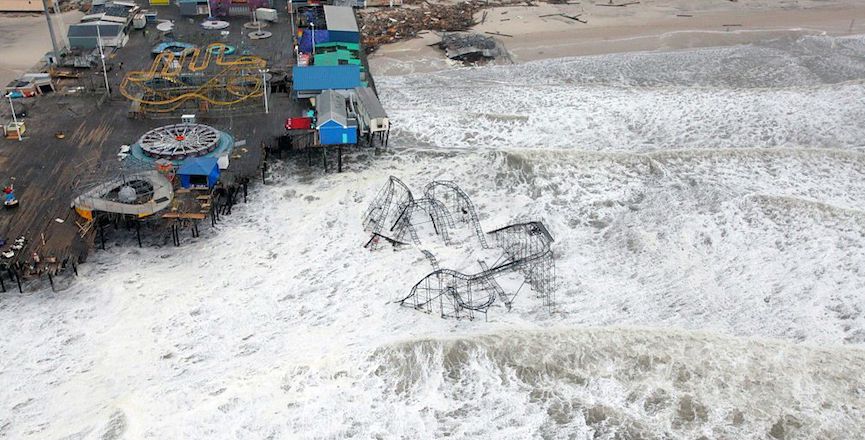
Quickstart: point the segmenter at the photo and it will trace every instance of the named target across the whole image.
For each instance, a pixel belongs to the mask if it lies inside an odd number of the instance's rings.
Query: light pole
[[[265,113],[269,115],[268,94],[267,80],[266,76],[268,70],[265,69],[261,70],[262,76],[263,91],[264,99]]]
[[[12,99],[12,94],[8,92],[7,96],[10,106],[14,125],[17,132],[17,136],[19,141],[23,141],[20,127],[18,123]]]
[[[289,0],[288,3],[289,13],[291,26],[290,27],[292,35],[292,38],[295,42],[294,46],[295,50],[295,64],[299,56],[298,50],[297,35],[297,30],[295,26],[294,10],[293,5],[293,0]]]
[[[312,47],[312,55],[314,59],[315,53],[315,26],[314,21],[310,23],[310,24],[312,31],[311,35]]]
[[[48,0],[42,0],[44,11],[46,17],[48,28],[53,50],[52,55],[49,61],[49,64],[52,65],[56,63],[57,58],[60,54],[52,22],[48,5]]]
[[[110,89],[105,62],[105,57],[102,46],[102,42],[101,35],[100,26],[97,22],[96,27],[97,31],[98,45],[103,72],[104,79],[107,92],[110,96]]]

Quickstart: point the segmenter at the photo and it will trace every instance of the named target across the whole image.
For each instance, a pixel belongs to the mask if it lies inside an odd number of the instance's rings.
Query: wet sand
[[[0,62],[0,83],[4,86],[21,74],[25,73],[42,59],[46,52],[50,51],[52,47],[47,25],[44,15],[33,13],[2,13],[0,17]],[[56,33],[58,37],[65,34],[69,24],[77,23],[84,14],[79,11],[70,11],[61,14],[52,16]]]
[[[498,37],[510,52],[512,61],[517,63],[541,59],[635,51],[669,50],[742,44],[787,36],[812,34],[844,35],[865,33],[865,3],[849,0],[729,1],[645,0],[640,3],[623,7],[600,6],[605,0],[569,5],[539,4],[533,7],[526,6],[491,8],[478,13],[477,20],[482,23],[472,29],[477,32],[508,35]],[[375,74],[403,74],[412,72],[441,70],[452,64],[437,50],[428,46],[438,41],[436,33],[426,32],[419,38],[384,46],[370,57],[371,68]],[[576,17],[584,23],[564,16]]]

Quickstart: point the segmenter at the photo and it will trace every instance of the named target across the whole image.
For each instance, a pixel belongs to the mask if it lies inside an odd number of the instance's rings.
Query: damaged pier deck
[[[292,45],[292,30],[285,14],[285,0],[277,0],[274,7],[281,12],[280,21],[265,28],[274,35],[268,39],[251,39],[247,36],[252,30],[242,27],[249,17],[222,17],[231,25],[222,31],[203,29],[200,24],[204,17],[180,17],[177,7],[158,8],[159,19],[174,19],[174,30],[165,37],[150,25],[146,31],[130,29],[128,44],[107,55],[110,94],[106,96],[101,66],[79,71],[78,77],[55,78],[57,92],[16,101],[24,101],[28,111],[24,118],[27,128],[23,141],[0,139],[0,177],[4,186],[11,183],[20,202],[18,208],[0,210],[0,239],[6,242],[0,249],[6,252],[19,236],[26,240],[11,258],[0,258],[0,273],[7,288],[10,279],[51,275],[84,261],[104,228],[91,226],[71,208],[71,202],[80,192],[82,184],[116,176],[122,164],[118,156],[123,145],[132,145],[143,133],[160,126],[180,122],[180,114],[140,116],[131,111],[131,102],[119,93],[120,85],[127,70],[147,70],[153,61],[152,48],[162,41],[173,39],[201,46],[218,42],[236,47],[238,54],[256,55],[267,60],[267,69],[275,76],[295,63]],[[267,85],[267,113],[264,100],[242,109],[196,114],[196,121],[232,135],[235,142],[228,169],[220,175],[221,189],[230,192],[233,199],[245,198],[246,184],[264,175],[265,147],[275,144],[284,132],[283,122],[287,116],[302,113],[301,104],[289,97],[286,84],[275,81]],[[187,227],[202,222],[214,213],[212,201],[196,200],[197,209],[166,210],[146,219],[158,223],[164,232],[181,223]],[[3,119],[10,119],[7,103]]]

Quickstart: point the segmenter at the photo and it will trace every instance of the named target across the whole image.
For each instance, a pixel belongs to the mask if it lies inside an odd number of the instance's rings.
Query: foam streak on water
[[[863,56],[861,39],[806,39],[755,46],[663,54],[614,55],[378,80],[397,122],[396,151],[377,157],[357,155],[346,160],[349,172],[328,175],[297,164],[286,165],[218,227],[176,249],[167,237],[140,250],[126,243],[95,254],[66,291],[0,295],[0,439],[167,438],[587,438],[759,439],[863,438],[865,414],[865,270],[865,158],[861,151]],[[444,320],[392,304],[432,268],[419,251],[363,250],[362,212],[390,173],[417,189],[432,179],[456,180],[476,202],[486,230],[525,218],[543,220],[554,236],[558,265],[557,312],[550,316],[531,293],[520,294],[511,312],[494,307],[489,322]],[[571,125],[557,134],[546,120],[569,122],[591,119],[594,129]],[[700,131],[717,123],[731,136],[720,139]],[[591,115],[554,104],[567,102],[593,109]],[[431,106],[458,113],[431,115],[417,110]],[[484,144],[460,138],[469,125]],[[723,108],[742,113],[735,121],[723,116]],[[524,86],[509,84],[514,77],[525,78]]]

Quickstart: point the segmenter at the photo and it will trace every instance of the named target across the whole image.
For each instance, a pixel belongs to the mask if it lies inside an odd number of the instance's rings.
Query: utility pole
[[[55,64],[59,55],[59,49],[56,38],[52,22],[50,11],[48,4],[48,0],[42,0],[44,11],[46,17],[48,28],[53,50],[52,55],[49,59],[49,64],[51,65]]]
[[[103,51],[101,35],[100,27],[99,23],[95,24],[97,31],[98,45],[103,72],[104,79],[107,92],[110,96],[110,89],[105,62],[105,56]]]
[[[267,69],[261,70],[262,75],[263,87],[264,102],[265,108],[265,113],[269,115],[268,94],[268,90],[266,74],[267,74],[267,70],[265,70]]]

